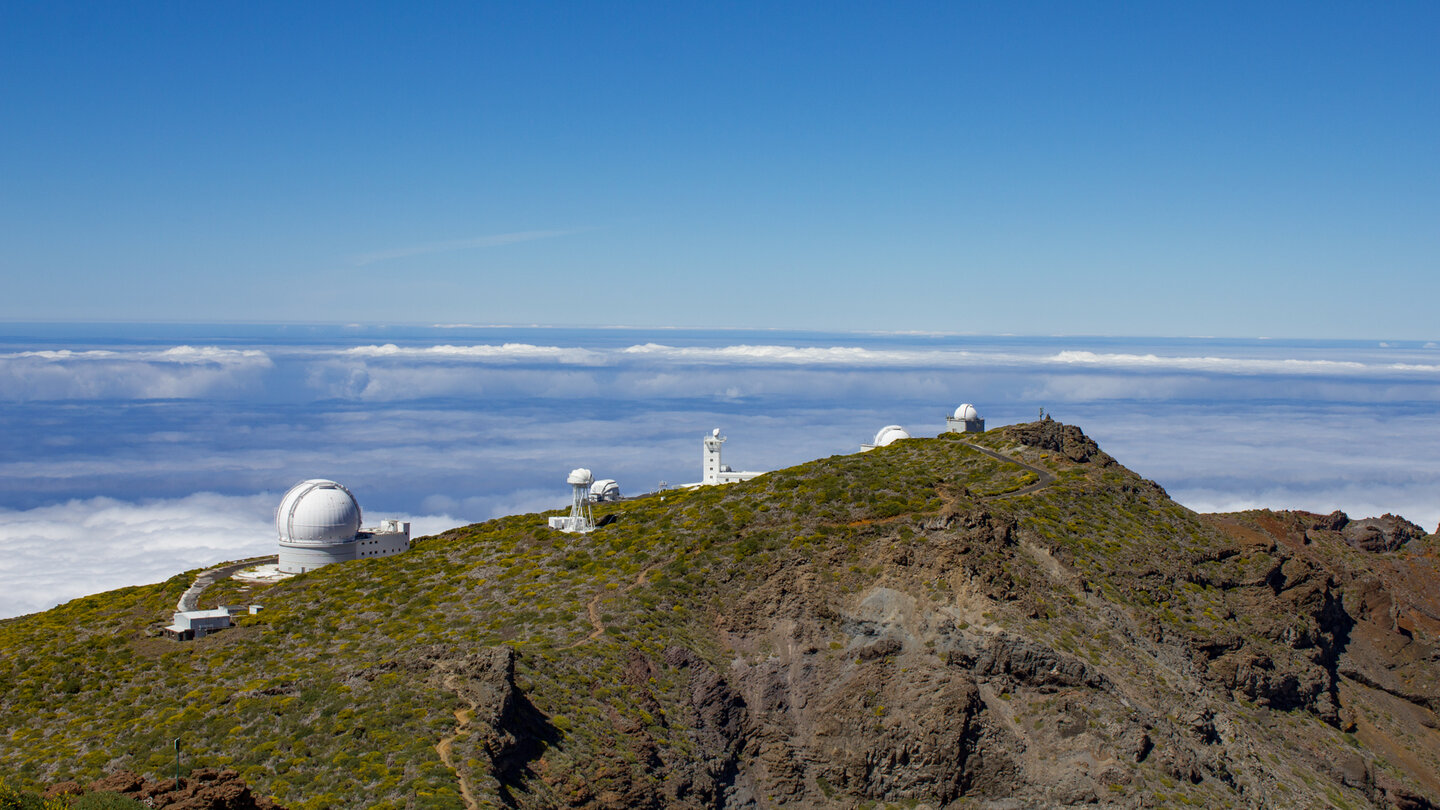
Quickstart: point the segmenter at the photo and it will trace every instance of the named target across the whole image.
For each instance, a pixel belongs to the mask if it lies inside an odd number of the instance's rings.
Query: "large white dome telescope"
[[[362,511],[353,494],[343,485],[329,479],[310,479],[295,485],[285,493],[276,511],[276,526],[279,544],[278,569],[285,574],[304,573],[324,565],[374,556],[387,556],[400,553],[409,548],[410,523],[396,520],[384,520],[378,528],[361,529]]]
[[[361,525],[361,510],[352,493],[340,483],[324,479],[311,479],[297,484],[284,495],[276,513],[276,525],[281,543],[312,543],[325,544],[353,540]]]
[[[954,419],[964,421],[975,420],[980,418],[977,410],[972,404],[966,403],[959,406],[956,410],[954,415]]]
[[[591,470],[584,468],[576,468],[567,476],[567,482],[571,485],[582,485],[589,486],[594,480]]]

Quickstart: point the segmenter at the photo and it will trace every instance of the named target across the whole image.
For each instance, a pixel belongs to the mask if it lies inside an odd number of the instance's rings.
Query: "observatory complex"
[[[970,433],[981,433],[985,431],[985,422],[973,404],[965,403],[957,408],[953,415],[946,415],[947,432]]]
[[[285,495],[275,513],[279,544],[278,567],[282,574],[299,574],[327,564],[377,556],[388,556],[404,552],[410,548],[410,523],[396,520],[383,520],[378,528],[361,529],[361,509],[352,493],[341,484],[325,479],[310,479],[295,485]]]
[[[946,414],[946,432],[957,433],[983,433],[985,429],[985,421],[979,414],[975,406],[969,403],[963,403],[951,414]],[[861,452],[887,446],[899,440],[912,438],[911,434],[899,425],[887,425],[878,431],[871,443],[861,445]]]

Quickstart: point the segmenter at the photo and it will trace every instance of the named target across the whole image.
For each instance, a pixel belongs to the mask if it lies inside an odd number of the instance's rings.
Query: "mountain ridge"
[[[618,521],[588,536],[557,535],[535,514],[489,521],[420,540],[408,555],[327,567],[259,591],[228,581],[211,587],[206,602],[264,601],[268,609],[232,630],[183,646],[147,636],[187,584],[184,578],[75,601],[43,614],[1,622],[0,766],[31,782],[161,766],[153,749],[166,735],[187,737],[198,764],[237,769],[253,787],[293,807],[1148,806],[1438,806],[1440,761],[1440,539],[1400,519],[1267,511],[1197,516],[1121,465],[1076,427],[1047,420],[962,436],[907,440],[867,453],[821,459],[734,485],[661,493],[596,509]]]

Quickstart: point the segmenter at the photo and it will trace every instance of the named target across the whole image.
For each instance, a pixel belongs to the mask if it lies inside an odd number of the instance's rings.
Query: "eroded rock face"
[[[1351,519],[1346,513],[1338,510],[1324,516],[1313,516],[1309,518],[1309,533],[1335,532],[1350,546],[1371,552],[1390,552],[1400,548],[1410,541],[1425,539],[1426,533],[1422,528],[1400,516],[1388,513],[1376,518]],[[1308,534],[1311,540],[1324,535]]]
[[[509,646],[461,647],[430,645],[362,669],[354,677],[372,681],[387,672],[404,672],[410,676],[427,678],[443,693],[448,693],[470,708],[460,710],[467,717],[452,739],[459,763],[476,794],[484,800],[506,805],[514,804],[513,789],[536,776],[534,764],[548,745],[552,745],[561,737],[545,715],[537,709],[516,682],[517,652]],[[479,761],[484,769],[472,772],[466,762]]]
[[[988,714],[976,680],[964,669],[946,664],[937,656],[894,652],[886,656],[824,657],[812,646],[792,659],[737,667],[722,677],[688,649],[671,648],[665,661],[688,675],[689,711],[703,769],[681,768],[683,789],[672,791],[664,806],[730,807],[786,805],[824,807],[869,800],[951,802],[977,791],[1006,791],[1014,787],[1020,766],[1005,751],[1016,746],[1001,724]],[[902,645],[898,638],[888,637],[887,649]],[[857,650],[874,648],[874,643],[857,645]]]
[[[1417,540],[1425,537],[1425,532],[1417,525],[1399,516],[1387,513],[1378,518],[1369,518],[1350,521],[1340,530],[1347,544],[1372,552],[1386,552],[1395,550],[1412,540]]]
[[[198,768],[179,780],[178,787],[174,780],[150,781],[133,772],[121,771],[82,787],[76,782],[63,782],[52,786],[44,793],[47,798],[62,796],[78,796],[88,793],[109,793],[126,797],[158,810],[285,810],[270,799],[255,796],[236,771]]]
[[[1034,687],[1101,687],[1104,683],[1104,677],[1080,660],[1042,645],[1031,643],[1005,633],[995,633],[979,644],[967,639],[957,641],[949,660],[983,677],[1005,676]]]
[[[1108,466],[1115,463],[1113,458],[1106,453],[1078,427],[1051,420],[1043,420],[1023,425],[1011,426],[1012,435],[1024,445],[1060,453],[1074,462],[1085,463],[1093,461],[1101,466]]]
[[[984,705],[975,681],[964,673],[937,666],[899,667],[893,661],[863,665],[838,688],[825,691],[814,708],[813,736],[803,747],[804,759],[814,763],[809,778],[849,796],[883,800],[922,799],[943,802],[954,801],[978,783],[997,781],[1014,769],[998,763],[994,748],[989,762],[981,752],[984,738],[1002,734],[986,722]]]
[[[697,751],[697,757],[692,767],[680,768],[671,778],[666,791],[672,800],[681,800],[700,806],[721,806],[735,793],[740,753],[744,749],[747,707],[741,695],[703,659],[688,649],[672,646],[664,654],[665,663],[684,674],[686,683],[685,696],[687,713]]]

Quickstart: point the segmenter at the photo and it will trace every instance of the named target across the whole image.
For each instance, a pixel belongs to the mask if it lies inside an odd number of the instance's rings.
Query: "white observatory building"
[[[947,432],[964,433],[981,433],[985,431],[985,421],[979,414],[974,405],[966,403],[959,406],[953,414],[946,417],[947,427]]]
[[[719,428],[715,428],[710,435],[702,439],[702,482],[686,486],[698,486],[734,483],[749,480],[764,474],[764,472],[748,471],[733,471],[728,465],[724,465],[721,460],[721,448],[727,437],[721,436]]]
[[[388,556],[407,551],[410,546],[410,523],[396,520],[382,520],[379,528],[361,529],[361,509],[352,493],[341,484],[325,479],[310,479],[295,485],[284,496],[275,513],[279,544],[278,567],[282,574],[300,574],[327,564],[377,556]]]
[[[887,446],[898,440],[913,438],[903,427],[896,425],[889,425],[879,429],[871,444],[861,444],[861,451],[869,451],[881,447]]]
[[[590,505],[591,486],[595,483],[591,471],[585,468],[576,468],[567,477],[567,482],[572,488],[572,502],[569,516],[551,516],[547,522],[550,528],[569,533],[586,533],[594,530],[595,526]],[[618,485],[616,489],[618,496]]]
[[[621,493],[617,482],[612,479],[601,479],[596,481],[591,485],[589,497],[591,502],[613,502],[621,500]]]

